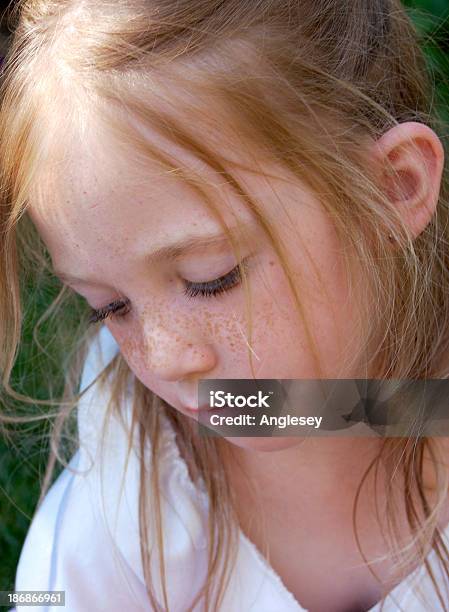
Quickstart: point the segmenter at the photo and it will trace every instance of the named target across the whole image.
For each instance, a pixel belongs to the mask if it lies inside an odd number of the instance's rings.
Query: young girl
[[[29,0],[21,3],[18,24],[5,68],[1,116],[1,209],[0,310],[4,398],[22,398],[9,384],[21,333],[20,280],[25,261],[44,267],[43,244],[51,258],[52,271],[65,283],[54,309],[69,295],[81,294],[92,310],[86,330],[73,339],[75,365],[84,363],[81,380],[75,376],[71,401],[60,400],[45,486],[16,570],[16,590],[63,591],[69,612],[133,610],[291,611],[331,612],[449,610],[449,559],[448,438],[417,435],[392,438],[346,436],[300,437],[207,437],[198,432],[198,383],[205,379],[443,379],[449,377],[449,200],[440,127],[433,113],[433,93],[415,31],[398,0],[358,0],[348,4],[326,0],[115,0]],[[51,474],[73,413],[78,424],[78,449],[48,491]],[[66,322],[73,311],[60,310]]]

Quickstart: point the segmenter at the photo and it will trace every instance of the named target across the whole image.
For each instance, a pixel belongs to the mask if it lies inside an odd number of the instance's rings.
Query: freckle
[[[271,260],[269,263],[270,266],[274,266],[275,264],[275,262]]]

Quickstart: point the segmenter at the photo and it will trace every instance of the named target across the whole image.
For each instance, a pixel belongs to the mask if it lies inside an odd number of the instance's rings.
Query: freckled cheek
[[[141,365],[145,363],[145,352],[143,342],[135,335],[118,328],[120,326],[108,325],[109,328],[120,348],[121,353],[131,370],[135,373],[138,378],[141,378],[141,374],[144,369]]]
[[[278,361],[292,332],[289,305],[282,293],[285,289],[278,280],[276,276],[272,276],[271,272],[262,277],[258,274],[252,275],[250,287],[251,297],[249,319],[247,309],[244,289],[240,289],[236,292],[233,300],[226,300],[227,308],[223,313],[222,317],[212,319],[216,330],[216,336],[222,358],[222,378],[247,377],[252,377],[251,360],[255,371],[263,364],[264,370],[264,377],[270,377],[267,373],[274,369],[274,363]]]
[[[110,329],[119,345],[122,356],[137,379],[147,388],[163,398],[164,392],[163,393],[164,386],[157,377],[152,375],[150,368],[148,368],[148,355],[146,350],[144,341],[136,335],[130,334],[122,330],[118,331]]]
[[[360,298],[357,292],[357,283],[351,285],[342,260],[336,256],[333,259],[326,253],[325,264],[317,258],[316,262],[321,278],[317,279],[312,269],[305,266],[301,269],[299,261],[294,264],[302,273],[297,282],[299,299],[306,321],[303,321],[297,308],[293,293],[280,274],[273,279],[273,293],[279,306],[275,309],[274,326],[277,330],[278,346],[274,343],[272,363],[277,367],[290,370],[292,374],[283,378],[315,378],[318,373],[316,360],[313,355],[313,346],[317,347],[316,352],[321,367],[328,377],[353,376],[357,366],[357,355],[364,338],[360,334],[359,310]],[[286,313],[284,321],[279,321],[279,311]],[[265,376],[259,373],[259,377],[278,377],[273,375]],[[344,371],[339,369],[346,363]],[[355,365],[350,364],[353,358]]]
[[[171,364],[172,359],[181,358],[181,352],[192,345],[211,344],[217,358],[216,376],[224,378],[251,377],[250,354],[256,369],[261,361],[270,369],[280,360],[284,360],[294,333],[291,304],[286,297],[288,287],[275,269],[270,268],[269,274],[262,280],[256,276],[251,281],[251,319],[253,324],[250,344],[245,296],[244,290],[240,288],[226,296],[211,303],[197,300],[190,309],[172,308],[170,316],[146,318],[144,325],[137,325],[133,321],[124,323],[109,321],[105,322],[119,345],[123,357],[134,374],[145,386],[158,393],[161,383],[160,379],[153,375],[153,355],[158,367],[164,366],[166,358]],[[299,346],[297,340],[293,346]]]
[[[301,316],[291,288],[280,264],[276,263],[269,267],[265,266],[264,270],[269,270],[262,279],[254,283],[253,296],[253,331],[252,342],[254,367],[257,378],[315,378],[317,374],[316,363],[306,325]],[[329,300],[323,298],[321,292],[317,291],[316,282],[310,280],[310,275],[305,274],[296,280],[300,303],[312,336],[318,343],[318,353],[328,354],[335,360],[335,322]],[[337,293],[330,291],[331,300],[337,300]]]

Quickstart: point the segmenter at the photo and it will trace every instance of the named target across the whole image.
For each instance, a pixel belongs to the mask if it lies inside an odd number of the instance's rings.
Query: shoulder
[[[16,590],[66,590],[66,607],[74,611],[92,609],[98,610],[149,609],[141,558],[139,524],[139,494],[141,477],[149,479],[147,474],[142,475],[138,454],[132,445],[128,453],[130,431],[111,413],[104,435],[104,444],[98,444],[106,418],[105,406],[108,402],[108,384],[100,388],[94,383],[82,398],[78,408],[78,421],[80,448],[48,492],[32,521],[21,555],[16,577]],[[168,584],[174,609],[183,609],[201,578],[203,561],[207,557],[204,536],[207,510],[201,493],[193,486],[175,445],[175,435],[168,422],[164,420],[160,462],[164,549]],[[93,341],[87,356],[82,378],[82,386],[87,386],[118,350],[110,333],[103,328],[100,336]],[[154,582],[158,584],[158,553],[152,555],[151,573],[156,575]],[[129,395],[124,406],[125,423],[129,422],[131,399]],[[150,531],[150,544],[157,542],[156,533]]]
[[[145,610],[147,601],[139,557],[133,547],[122,550],[119,541],[136,542],[138,537],[131,507],[126,524],[118,525],[115,535],[110,529],[111,513],[115,508],[107,509],[115,497],[117,486],[111,475],[117,472],[123,458],[120,451],[124,433],[116,425],[110,428],[108,445],[116,454],[107,453],[104,463],[100,466],[98,451],[98,439],[106,412],[107,388],[101,391],[94,383],[78,404],[78,423],[80,446],[68,465],[53,484],[33,517],[21,554],[16,574],[16,590],[61,590],[66,592],[66,605],[69,610],[113,610],[126,609],[131,601],[135,610]],[[116,353],[113,339],[103,333],[91,342],[83,370],[81,387],[86,388]],[[128,496],[132,496],[136,481],[133,477],[134,470],[132,464],[128,472]],[[121,589],[109,594],[110,584],[121,584]]]

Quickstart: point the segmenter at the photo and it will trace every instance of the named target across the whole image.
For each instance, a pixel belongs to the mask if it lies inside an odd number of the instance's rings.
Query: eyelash
[[[129,300],[127,299],[125,300],[117,300],[108,305],[103,308],[97,310],[95,309],[91,309],[88,324],[91,325],[104,320],[114,314],[121,310],[126,308],[129,304]],[[129,308],[125,312],[115,315],[118,317],[124,316],[129,312]]]
[[[184,294],[190,299],[198,296],[205,297],[216,297],[234,288],[241,283],[241,277],[240,266],[238,265],[228,273],[218,278],[208,282],[202,283],[187,282]],[[91,309],[91,311],[88,323],[90,325],[104,320],[112,315],[116,317],[124,317],[129,311],[129,299],[117,300],[101,309]],[[240,264],[247,273],[247,261],[245,258]]]

